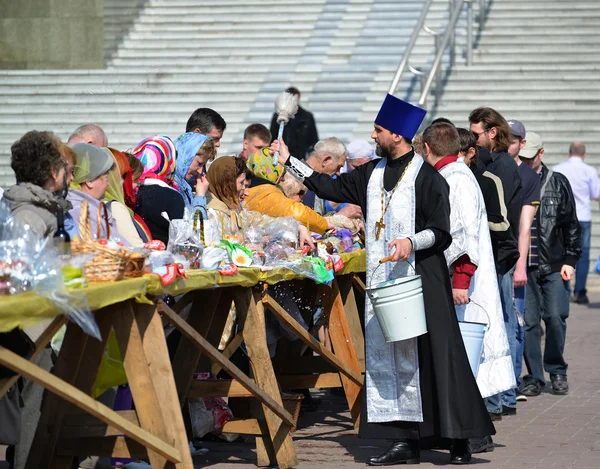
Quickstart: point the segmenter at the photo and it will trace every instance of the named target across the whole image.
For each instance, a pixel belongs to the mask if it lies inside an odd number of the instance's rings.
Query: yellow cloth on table
[[[238,274],[231,276],[223,276],[214,271],[188,271],[189,279],[180,279],[168,286],[163,286],[157,275],[149,275],[139,278],[122,280],[117,282],[91,283],[83,291],[87,298],[91,310],[95,311],[110,305],[133,299],[140,301],[147,301],[144,296],[165,294],[178,295],[194,290],[214,288],[218,286],[232,286],[251,287],[260,282],[271,284],[300,278],[295,272],[282,267],[276,267],[269,271],[264,272],[254,266],[249,268],[240,268]],[[7,332],[17,327],[24,328],[47,320],[62,314],[51,301],[32,292],[0,297],[0,332]],[[345,267],[335,275],[342,275],[365,271],[366,259],[364,250],[342,255]]]
[[[263,271],[258,267],[249,267],[247,268],[240,268],[237,274],[232,276],[224,276],[215,271],[196,270],[187,272],[188,279],[181,278],[167,286],[163,286],[158,276],[148,276],[149,281],[147,294],[152,295],[169,294],[175,296],[196,290],[230,286],[250,287],[262,282],[273,285],[282,281],[289,281],[303,277],[284,267],[275,267],[271,270]],[[344,275],[352,273],[365,272],[366,266],[366,259],[365,250],[340,255],[346,266],[335,275]]]
[[[0,297],[0,332],[9,331],[17,327],[24,328],[55,317],[62,314],[51,301],[32,292],[28,292],[15,295]],[[148,281],[147,277],[143,277],[115,282],[90,283],[88,287],[83,290],[87,298],[91,310],[95,311],[110,305],[125,301],[129,299],[143,298],[146,293]]]

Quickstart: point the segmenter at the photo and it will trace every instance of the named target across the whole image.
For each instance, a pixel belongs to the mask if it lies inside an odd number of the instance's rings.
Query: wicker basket
[[[295,432],[297,428],[297,423],[299,415],[301,408],[301,403],[305,396],[301,394],[292,393],[288,393],[284,392],[282,395],[282,401],[284,409],[290,413],[293,417],[294,425],[290,431]]]
[[[89,209],[88,201],[84,200],[81,206],[79,221],[79,228],[80,240],[71,242],[71,250],[73,255],[84,254],[96,254],[92,260],[84,264],[84,270],[86,279],[91,282],[103,282],[120,280],[124,277],[125,269],[130,257],[129,251],[124,248],[115,249],[101,244],[92,238],[91,229],[88,213]],[[101,227],[104,220],[106,228],[106,237],[110,240],[110,225],[108,219],[108,210],[103,202],[98,205],[97,220],[97,239],[101,239]]]

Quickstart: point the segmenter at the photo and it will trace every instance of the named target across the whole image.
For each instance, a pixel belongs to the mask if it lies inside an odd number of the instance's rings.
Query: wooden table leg
[[[180,451],[182,461],[175,466],[179,468],[193,469],[187,437],[179,404],[161,320],[154,305],[133,304],[130,300],[114,318],[114,328],[124,360],[124,366],[138,414],[141,427],[174,446]],[[152,451],[147,451],[153,468],[161,468],[172,467],[164,456]]]
[[[162,323],[155,306],[135,303],[134,307],[136,319],[140,328],[146,330],[143,339],[144,351],[150,373],[159,402],[165,424],[166,441],[171,441],[180,452],[182,457],[182,462],[175,467],[193,469],[193,464],[176,388]]]
[[[324,306],[330,309],[329,321],[329,332],[336,357],[345,363],[348,367],[360,374],[361,371],[354,346],[353,339],[344,308],[338,285],[336,280],[334,280],[331,287],[324,297]],[[355,382],[349,379],[345,374],[341,373],[340,375],[355,428],[358,429],[360,420],[361,396],[362,387]]]
[[[112,322],[112,316],[117,309],[118,305],[113,305],[96,312],[95,317],[99,327],[103,341],[99,341],[86,334],[75,323],[69,322],[61,350],[53,371],[56,376],[87,394],[91,392],[102,359]],[[40,418],[32,446],[35,450],[30,451],[26,465],[26,469],[36,469],[50,467],[57,467],[54,463],[57,445],[64,416],[69,404],[55,394],[48,394],[44,399]]]
[[[261,298],[261,288],[236,288],[233,295],[239,317],[243,324],[243,336],[256,383],[280,405],[282,405],[281,395],[275,375],[267,346],[265,323],[265,312]],[[257,449],[259,464],[264,465],[274,454],[276,461],[269,461],[273,464],[278,464],[281,469],[297,466],[298,462],[290,431],[291,427],[285,423],[266,406],[262,405],[264,420],[269,432],[270,439],[263,434],[262,441],[257,438]]]
[[[191,343],[189,340],[182,336],[173,361],[173,369],[180,405],[183,407],[202,353],[200,349]],[[206,337],[210,330],[214,319],[221,312],[221,308],[225,308],[226,299],[221,300],[222,294],[222,290],[206,290],[197,292],[193,302],[188,320],[188,324],[202,336]],[[231,304],[231,298],[229,298],[229,304]]]
[[[357,306],[356,297],[354,290],[352,275],[345,275],[336,278],[343,304],[344,309],[354,348],[361,372],[365,372],[365,340]]]

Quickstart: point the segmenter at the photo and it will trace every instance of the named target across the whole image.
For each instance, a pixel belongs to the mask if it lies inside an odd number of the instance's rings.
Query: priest
[[[420,462],[419,438],[434,436],[451,440],[451,463],[464,464],[471,461],[467,438],[482,437],[495,432],[471,371],[459,330],[444,251],[451,245],[449,189],[444,179],[413,150],[411,142],[425,115],[425,111],[388,94],[375,120],[372,137],[377,143],[376,153],[381,157],[336,178],[317,173],[289,153],[284,142],[277,142],[272,149],[280,151],[279,161],[296,177],[323,199],[359,205],[366,216],[367,277],[373,284],[416,274],[421,275],[428,333],[417,338],[391,343],[386,343],[370,302],[366,300],[365,325],[366,358],[365,401],[361,418],[360,437],[392,440],[393,444],[386,452],[369,460],[369,464],[378,466]],[[381,259],[391,254],[394,258],[373,274]]]
[[[460,150],[460,137],[458,131],[452,124],[440,123],[429,126],[423,133],[423,144],[426,161],[445,178],[450,190],[450,220],[452,243],[445,253],[446,260],[451,273],[452,291],[458,319],[462,321],[483,323],[488,325],[484,341],[484,353],[479,365],[477,383],[482,397],[488,397],[515,387],[516,383],[499,294],[498,284],[484,199],[477,180],[467,165],[457,157]]]

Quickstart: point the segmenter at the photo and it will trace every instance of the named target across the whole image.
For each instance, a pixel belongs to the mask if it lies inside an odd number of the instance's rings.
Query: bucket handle
[[[373,271],[368,282],[366,291],[368,295],[371,300],[372,301],[377,298],[377,297],[376,293],[372,293],[370,290],[372,285],[372,281],[374,276],[376,272],[380,266],[387,262],[392,261],[393,257],[394,256],[387,256],[380,260],[377,266]],[[411,263],[407,260],[402,261],[408,263],[410,267],[412,267],[414,272],[416,272],[416,270],[412,263]]]
[[[488,322],[487,325],[489,331],[491,328],[491,320],[490,316],[485,308],[480,304],[474,301],[470,298],[469,299],[469,303],[472,303],[479,307],[484,312],[488,319]]]

